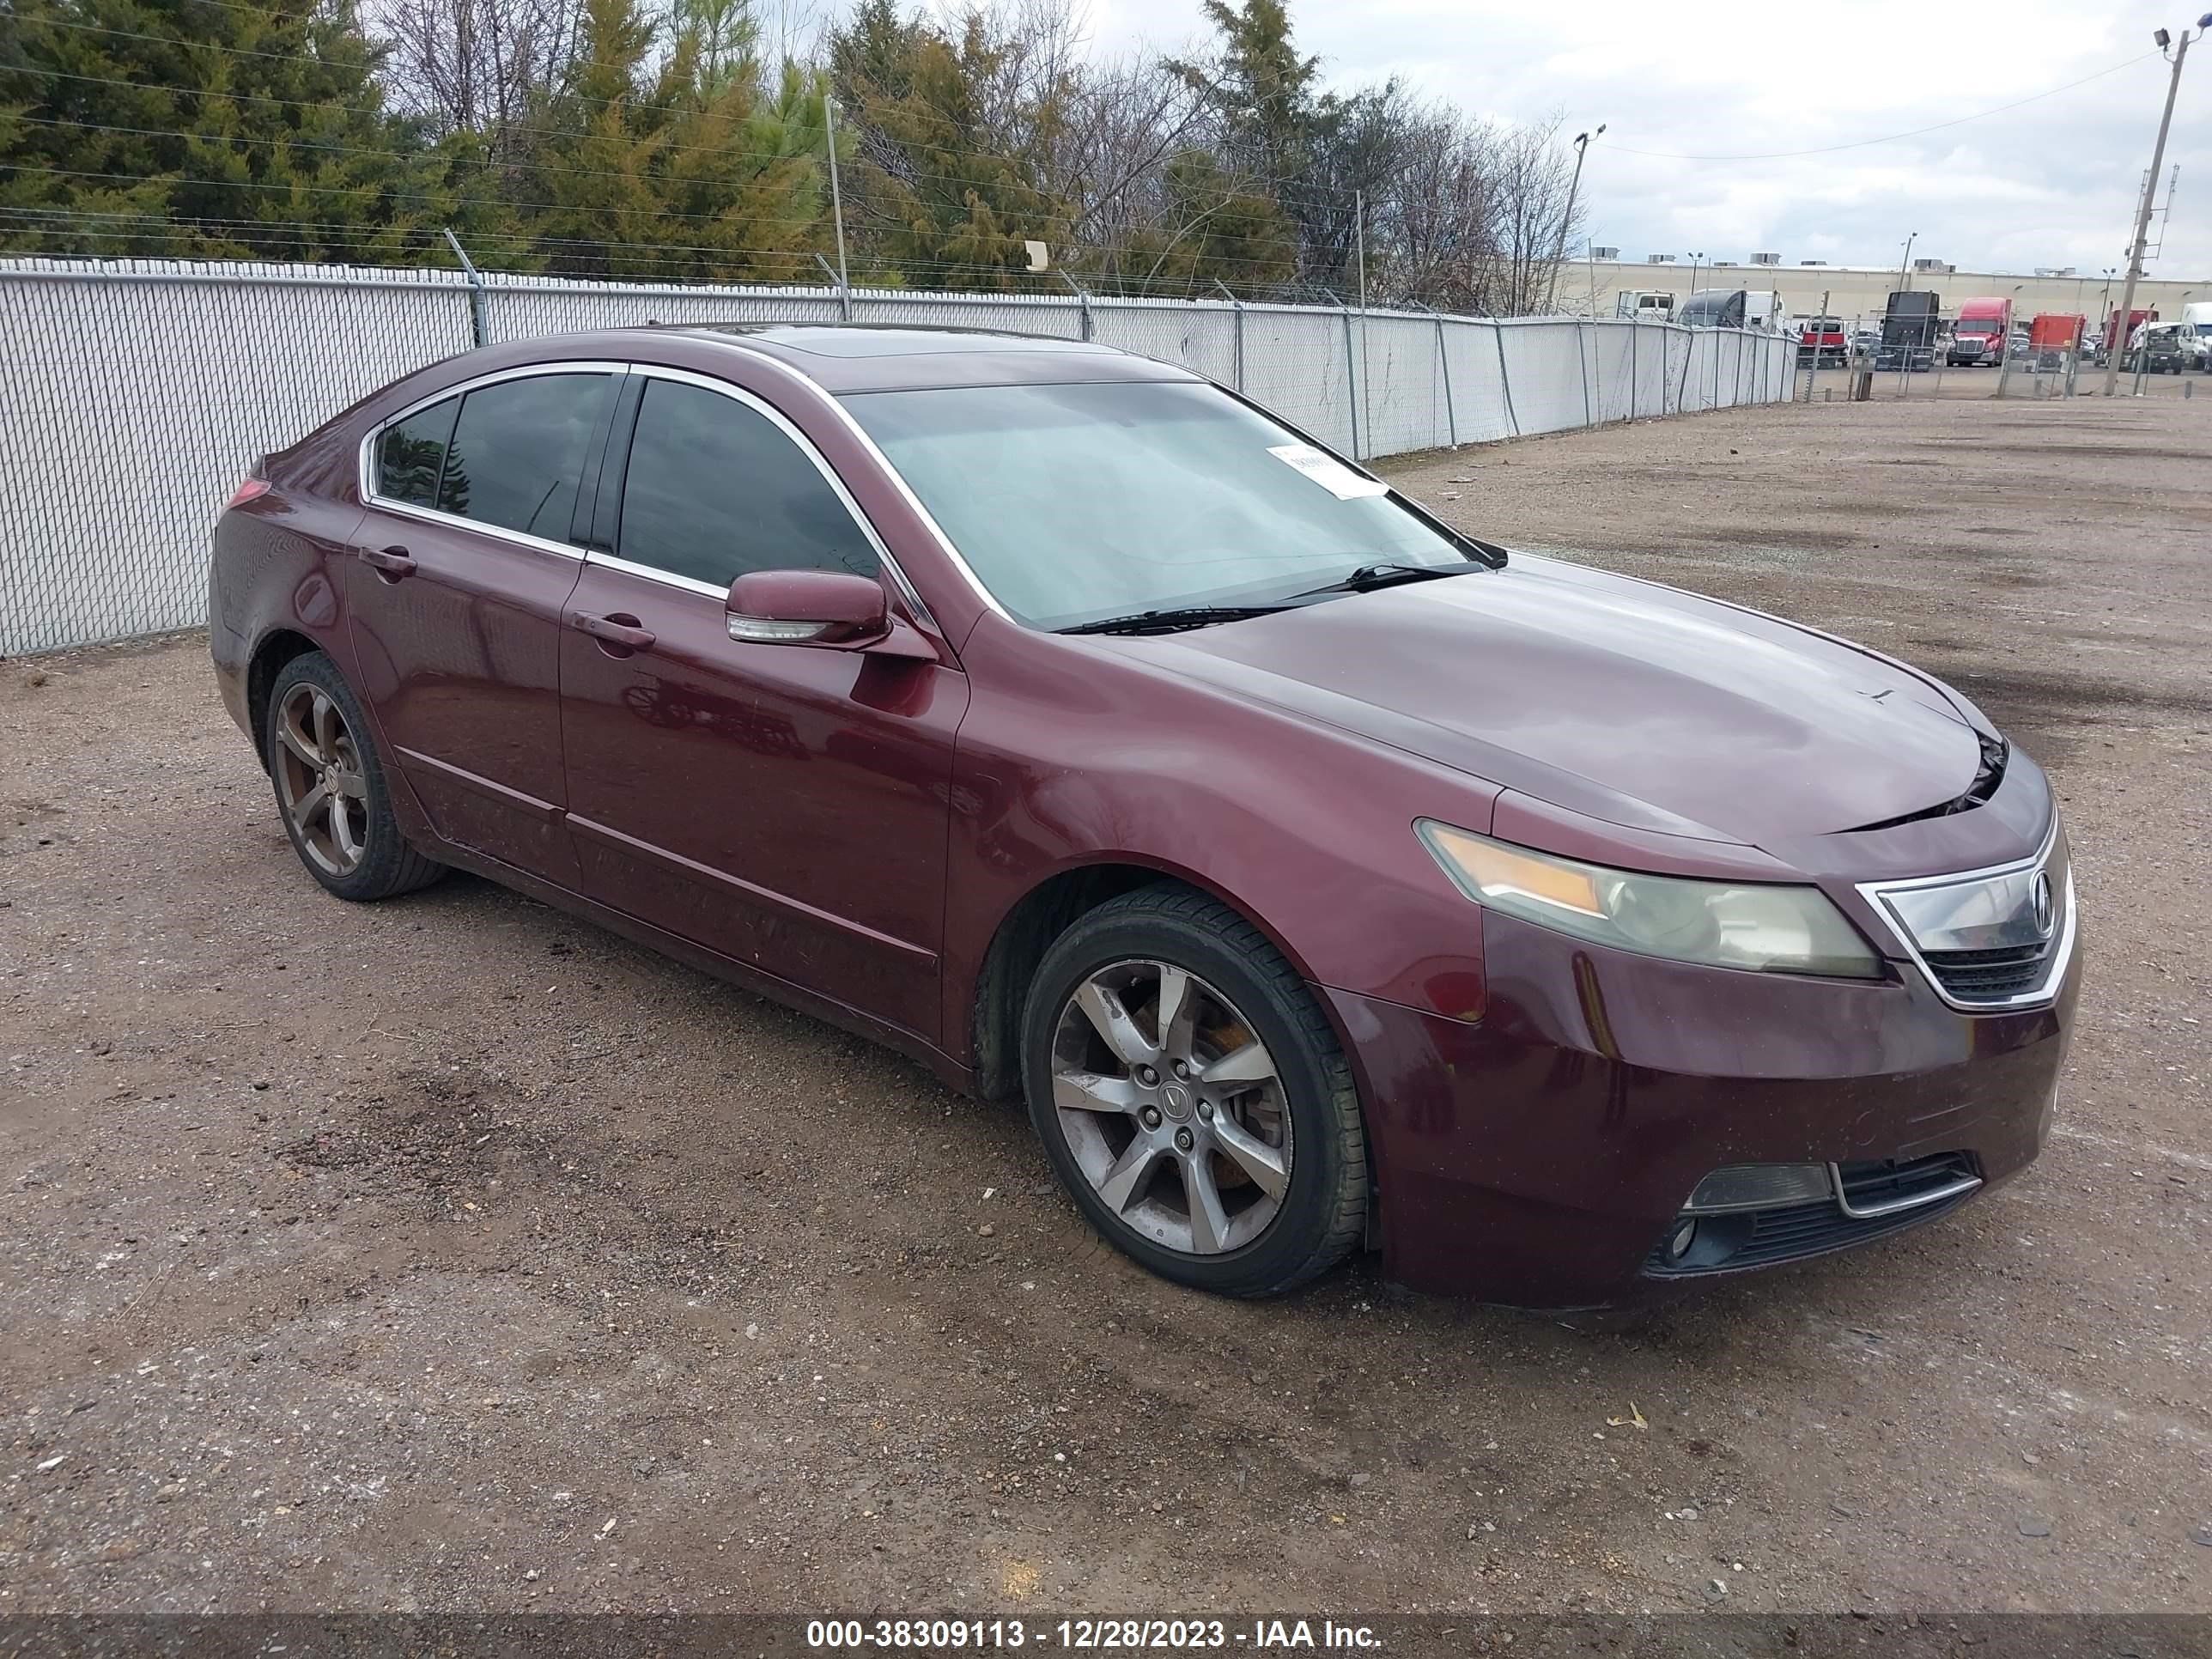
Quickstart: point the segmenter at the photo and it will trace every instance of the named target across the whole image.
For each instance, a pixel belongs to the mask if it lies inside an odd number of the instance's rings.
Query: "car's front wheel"
[[[1365,1140],[1351,1071],[1328,1022],[1297,971],[1256,928],[1221,902],[1185,888],[1167,884],[1127,894],[1084,915],[1048,950],[1032,981],[1024,1021],[1024,1080],[1032,1121],[1062,1182],[1097,1229],[1138,1262],[1171,1279],[1218,1293],[1254,1297],[1286,1291],[1334,1267],[1363,1237],[1369,1194]]]
[[[446,867],[423,856],[404,839],[391,807],[387,780],[361,705],[331,658],[317,650],[294,658],[279,670],[269,698],[264,752],[288,836],[302,863],[325,889],[352,902],[380,900],[425,886],[446,874]]]

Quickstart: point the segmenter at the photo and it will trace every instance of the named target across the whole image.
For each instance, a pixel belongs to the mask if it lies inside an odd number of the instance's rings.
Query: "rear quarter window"
[[[434,506],[439,479],[460,402],[459,397],[447,398],[386,428],[377,441],[374,492],[384,499],[425,507]]]

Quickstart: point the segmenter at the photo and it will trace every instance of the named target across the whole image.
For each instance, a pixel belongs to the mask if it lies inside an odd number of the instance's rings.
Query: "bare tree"
[[[388,52],[383,76],[395,106],[427,118],[441,133],[469,133],[485,138],[495,155],[505,159],[536,95],[556,84],[578,47],[579,0],[379,0],[369,13],[369,27]]]
[[[1502,315],[1529,314],[1543,307],[1558,249],[1573,238],[1584,210],[1577,204],[1572,222],[1564,224],[1572,165],[1557,138],[1561,121],[1555,116],[1537,125],[1499,129],[1494,150],[1498,195],[1493,219],[1494,249],[1490,308]]]

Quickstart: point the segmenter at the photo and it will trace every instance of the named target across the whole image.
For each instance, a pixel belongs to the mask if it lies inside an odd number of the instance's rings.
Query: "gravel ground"
[[[332,902],[296,866],[194,638],[0,664],[0,1611],[225,1608],[1276,1611],[1820,1609],[2212,1610],[2212,1346],[2205,1309],[2212,1145],[2206,1121],[2207,758],[2212,752],[2212,404],[1939,401],[1740,411],[1419,459],[1402,481],[1470,528],[1747,602],[1868,640],[1954,678],[2051,769],[2069,809],[2092,965],[2057,1139],[2034,1171],[1954,1218],[1869,1251],[1721,1286],[1633,1316],[1564,1322],[1409,1297],[1356,1265],[1295,1298],[1255,1307],[1205,1301],[1142,1276],[1081,1229],[1017,1115],[954,1098],[906,1063],[471,878],[377,908]]]

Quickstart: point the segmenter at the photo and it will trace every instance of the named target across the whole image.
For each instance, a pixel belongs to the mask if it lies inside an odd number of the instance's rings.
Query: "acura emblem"
[[[2039,936],[2047,939],[2053,930],[2054,909],[2051,884],[2047,872],[2039,872],[2034,884],[2032,899],[2033,921]]]

